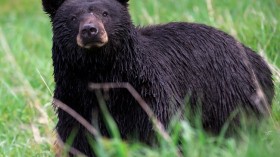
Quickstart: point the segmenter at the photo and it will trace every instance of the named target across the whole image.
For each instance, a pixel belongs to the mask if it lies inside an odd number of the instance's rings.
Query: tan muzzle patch
[[[95,48],[99,48],[107,44],[108,42],[108,36],[103,24],[102,21],[98,20],[94,17],[91,17],[87,19],[89,20],[84,20],[84,21],[80,23],[79,30],[79,32],[76,39],[77,43],[80,47],[88,49]],[[91,29],[93,30],[95,31],[91,31]]]

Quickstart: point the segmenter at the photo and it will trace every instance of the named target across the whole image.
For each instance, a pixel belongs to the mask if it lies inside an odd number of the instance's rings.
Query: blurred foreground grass
[[[0,156],[54,156],[51,149],[54,137],[53,129],[57,121],[51,104],[52,98],[52,93],[54,86],[52,72],[51,49],[51,26],[48,18],[43,12],[39,0],[0,0],[0,109]],[[231,139],[209,137],[200,130],[192,130],[185,121],[175,128],[184,134],[180,137],[183,141],[183,155],[188,156],[253,156],[276,156],[280,154],[280,136],[279,132],[280,114],[280,68],[280,15],[279,11],[280,5],[280,0],[245,0],[241,1],[229,0],[176,0],[130,0],[130,10],[135,25],[142,25],[176,21],[185,21],[202,23],[216,27],[227,32],[248,46],[260,53],[275,68],[274,72],[276,88],[276,96],[274,100],[272,117],[268,124],[261,127],[257,133],[243,135],[242,142]],[[116,139],[111,141],[103,140],[102,156],[173,156],[177,153],[174,145],[162,142],[158,149],[146,147],[136,143],[128,144]],[[122,147],[114,147],[118,144]]]

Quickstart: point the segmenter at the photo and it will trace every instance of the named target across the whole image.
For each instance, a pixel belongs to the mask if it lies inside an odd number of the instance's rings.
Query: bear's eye
[[[107,17],[108,16],[108,12],[106,11],[105,11],[102,13],[103,17]]]
[[[73,15],[71,18],[72,21],[76,21],[77,17],[76,19],[76,16]]]

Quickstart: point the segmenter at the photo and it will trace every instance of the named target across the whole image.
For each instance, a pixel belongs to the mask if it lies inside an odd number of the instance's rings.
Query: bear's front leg
[[[69,156],[73,156],[79,154],[79,153],[80,152],[84,154],[87,154],[89,156],[93,156],[93,152],[89,144],[88,140],[87,135],[91,135],[90,134],[87,129],[83,126],[74,118],[66,112],[59,108],[57,112],[58,112],[58,115],[59,119],[56,128],[58,139],[56,140],[60,140],[67,145],[71,146],[71,148],[73,148],[79,151],[79,152],[75,151],[69,152]],[[65,152],[67,150],[60,145],[60,147],[63,150],[59,150],[56,155],[60,157],[61,153]],[[71,153],[76,153],[74,154]]]
[[[82,153],[88,156],[94,156],[93,152],[89,144],[87,136],[90,135],[89,131],[81,124],[77,121],[77,117],[74,117],[68,113],[70,112],[61,108],[57,108],[58,122],[56,128],[57,134],[60,141],[61,142],[57,141],[57,144],[62,142],[68,145]],[[84,87],[85,92],[79,91],[73,89],[77,89],[71,86],[72,92],[66,92],[70,89],[59,87],[61,86],[57,85],[55,91],[54,98],[60,101],[76,112],[88,122],[91,123],[92,118],[92,114],[94,105],[92,100],[90,101],[86,101],[82,98],[89,94]],[[61,156],[64,151],[65,153],[65,149],[60,146],[63,150],[58,150],[56,156]],[[75,156],[74,152],[69,152],[69,156]],[[89,97],[91,96],[86,96]]]

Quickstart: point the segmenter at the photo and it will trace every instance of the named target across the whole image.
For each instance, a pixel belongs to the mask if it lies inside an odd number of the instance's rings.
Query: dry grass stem
[[[166,141],[171,142],[171,139],[161,122],[157,119],[155,115],[149,106],[141,96],[134,88],[133,86],[128,83],[90,83],[89,88],[92,90],[99,90],[101,89],[106,90],[114,88],[124,88],[128,90],[141,107],[147,114],[152,121],[155,127],[156,127],[156,131],[160,132],[159,133]]]

